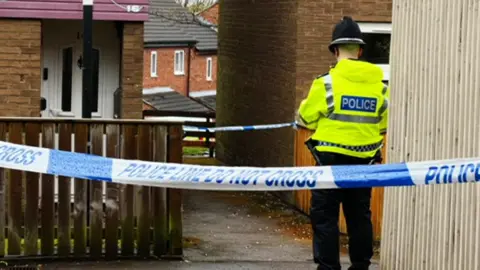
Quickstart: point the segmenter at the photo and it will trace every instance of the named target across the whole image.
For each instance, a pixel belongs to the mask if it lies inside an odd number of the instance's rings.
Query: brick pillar
[[[217,117],[216,121],[219,126],[230,125],[244,125],[267,124],[294,121],[295,85],[296,23],[296,12],[297,0],[279,1],[275,2],[264,0],[251,1],[235,0],[221,0],[220,5],[220,15],[222,22],[219,26],[219,41],[217,95]],[[277,166],[291,166],[293,162],[293,129],[286,128],[266,131],[238,132],[222,132],[217,134],[217,157],[228,164],[236,165]]]
[[[36,117],[40,116],[41,62],[41,20],[24,20],[2,19],[0,22],[0,103],[2,104],[0,112],[0,116]]]
[[[137,119],[142,118],[142,113],[143,103],[142,99],[143,79],[143,56],[144,40],[143,36],[144,32],[144,23],[131,23],[129,22],[124,24],[123,34],[122,55],[122,68],[121,77],[123,93],[122,104],[122,118],[127,119]]]

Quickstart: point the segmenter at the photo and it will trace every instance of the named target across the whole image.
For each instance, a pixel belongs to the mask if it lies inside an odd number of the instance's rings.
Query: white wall
[[[393,0],[393,31],[391,51],[391,92],[387,163],[480,156],[480,140],[478,135],[480,130],[480,30],[478,24],[480,5],[479,1],[459,0]],[[415,270],[479,270],[480,264],[480,184],[455,184],[423,187],[387,188],[385,194],[381,251],[381,269],[388,270],[404,269]]]

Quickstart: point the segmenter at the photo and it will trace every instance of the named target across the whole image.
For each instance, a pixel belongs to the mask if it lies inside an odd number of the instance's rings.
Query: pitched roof
[[[145,23],[144,38],[146,43],[161,43],[184,42],[191,42],[196,41],[196,48],[199,50],[217,50],[218,45],[217,32],[207,23],[201,17],[195,17],[184,8],[173,0],[151,0],[150,11],[151,11],[150,20]],[[201,23],[193,23],[196,19]]]
[[[200,103],[209,108],[213,110],[214,112],[216,109],[216,95],[208,95],[210,96],[205,96],[193,98],[196,100]]]
[[[152,89],[144,89],[143,94],[143,100],[149,105],[157,110],[162,111],[171,111],[194,112],[211,112],[212,110],[203,105],[196,101],[188,97],[184,96],[170,88],[166,87],[159,87]]]

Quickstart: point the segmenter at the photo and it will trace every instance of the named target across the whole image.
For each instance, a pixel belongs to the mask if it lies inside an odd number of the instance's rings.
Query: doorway
[[[42,117],[52,117],[81,118],[82,110],[83,36],[83,29],[81,21],[69,20],[44,20],[42,27],[42,64],[42,87],[41,91],[42,97],[46,99],[46,108],[42,113]],[[119,86],[120,60],[120,42],[114,22],[102,22],[94,22],[93,45],[93,75],[92,118],[113,118],[113,96],[115,91]]]

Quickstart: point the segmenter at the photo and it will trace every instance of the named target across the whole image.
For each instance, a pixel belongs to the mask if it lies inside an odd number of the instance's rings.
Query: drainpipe
[[[192,46],[190,43],[188,47],[187,58],[187,70],[186,87],[186,96],[189,97],[190,93],[190,84],[191,62],[191,52]]]

